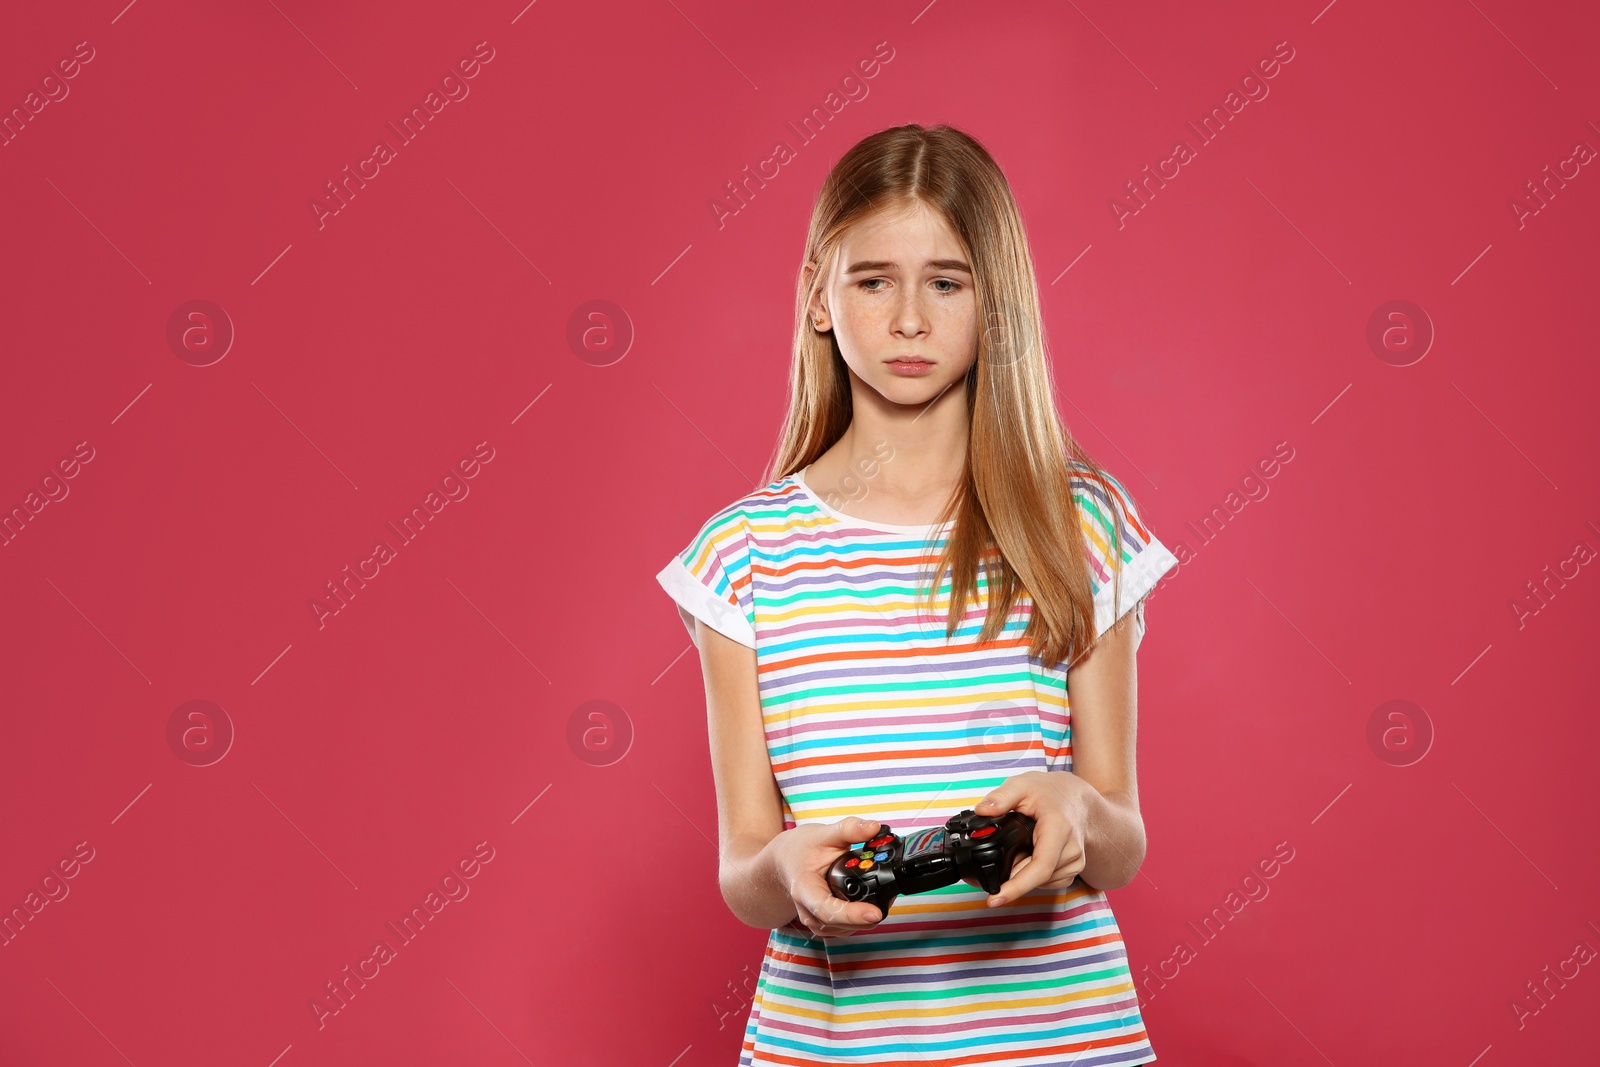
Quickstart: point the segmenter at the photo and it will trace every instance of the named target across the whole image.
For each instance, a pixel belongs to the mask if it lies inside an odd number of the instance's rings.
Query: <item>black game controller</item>
[[[885,917],[897,895],[921,893],[964,881],[991,894],[999,892],[1018,857],[1032,853],[1034,819],[1016,810],[997,817],[980,816],[969,808],[950,818],[944,826],[920,830],[903,838],[891,832],[889,825],[881,824],[878,833],[860,848],[841,855],[829,869],[828,880],[834,895],[853,902],[862,901],[874,904]]]

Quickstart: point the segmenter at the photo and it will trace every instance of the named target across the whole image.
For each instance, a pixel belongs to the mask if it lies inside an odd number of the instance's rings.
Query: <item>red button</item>
[[[859,859],[855,857],[851,857],[844,865],[848,868],[858,866]]]
[[[892,840],[892,835],[884,834],[867,843],[873,849],[881,848]]]
[[[973,838],[981,838],[995,832],[996,828],[993,824],[975,829],[969,836]]]

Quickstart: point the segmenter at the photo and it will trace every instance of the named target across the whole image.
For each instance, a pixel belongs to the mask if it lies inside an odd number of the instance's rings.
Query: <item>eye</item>
[[[881,278],[870,278],[865,280],[860,283],[861,287],[870,292],[877,292],[881,289],[869,288],[872,282],[887,281],[887,279]]]
[[[935,279],[935,284],[944,283],[950,285],[952,288],[937,290],[943,294],[948,294],[956,292],[961,287],[960,283],[954,281],[946,278]]]

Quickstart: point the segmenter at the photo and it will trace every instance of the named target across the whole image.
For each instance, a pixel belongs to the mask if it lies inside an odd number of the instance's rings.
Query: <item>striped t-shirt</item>
[[[1073,769],[1065,662],[1049,665],[1030,655],[1024,634],[1032,599],[1020,593],[998,639],[979,647],[989,568],[980,563],[977,599],[951,639],[944,637],[951,582],[945,576],[930,614],[919,601],[951,526],[899,526],[844,516],[808,488],[801,469],[719,510],[656,578],[681,608],[692,637],[694,617],[755,650],[769,759],[782,794],[784,827],[856,816],[883,821],[901,836],[943,823],[1009,777],[1031,770]],[[1076,880],[1069,889],[1039,889],[992,909],[983,890],[960,882],[941,890],[897,896],[881,923],[848,937],[816,937],[797,920],[770,933],[744,1034],[740,1066],[825,1064],[1014,1067],[1122,1067],[1154,1060],[1121,936],[1105,894]],[[1138,602],[1178,560],[1141,522],[1120,483],[1122,566],[1118,611],[1112,608],[1111,511],[1101,486],[1073,465],[1073,487],[1095,590],[1096,626],[1101,633]]]

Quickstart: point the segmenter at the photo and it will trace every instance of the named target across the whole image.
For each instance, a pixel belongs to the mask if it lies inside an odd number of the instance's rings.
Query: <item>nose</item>
[[[919,293],[910,293],[901,297],[894,310],[894,329],[898,336],[915,337],[927,332],[929,319],[926,309],[923,305],[924,296]]]

